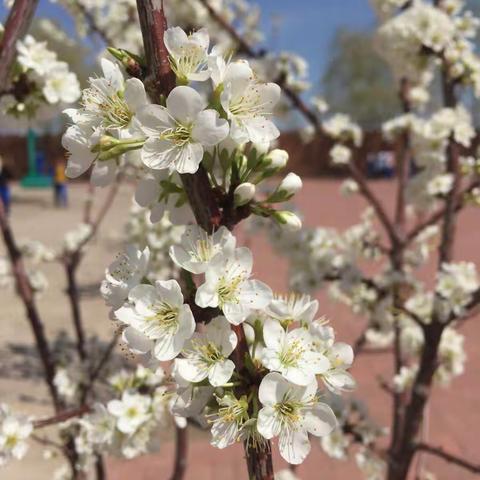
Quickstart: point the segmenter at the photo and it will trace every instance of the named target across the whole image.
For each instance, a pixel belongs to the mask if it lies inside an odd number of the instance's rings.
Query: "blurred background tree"
[[[400,106],[396,92],[392,87],[392,75],[387,64],[376,51],[372,33],[364,31],[350,31],[339,28],[332,42],[332,53],[322,79],[323,94],[332,111],[347,113],[364,128],[370,130],[378,128],[382,122],[398,113]]]

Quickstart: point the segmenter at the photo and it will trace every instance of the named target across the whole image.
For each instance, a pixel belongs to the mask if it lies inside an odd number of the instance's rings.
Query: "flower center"
[[[167,129],[161,133],[160,138],[166,140],[173,142],[177,147],[181,147],[185,145],[190,142],[191,138],[192,125],[184,125],[177,123],[176,127]]]
[[[247,91],[241,97],[232,99],[232,101],[229,106],[230,113],[236,117],[241,119],[244,118],[248,118],[267,115],[266,107],[268,103],[260,103],[260,96],[258,88],[254,84],[247,88]]]
[[[11,435],[7,435],[5,443],[6,448],[8,449],[12,449],[16,446],[19,441],[19,438],[14,434],[9,434]]]
[[[291,427],[298,423],[301,417],[300,412],[302,405],[300,402],[296,402],[292,400],[285,399],[281,402],[276,404],[274,408],[276,412],[279,417],[282,424],[286,427]]]
[[[221,309],[225,303],[238,303],[237,292],[240,285],[244,279],[243,275],[238,275],[230,279],[228,279],[223,276],[219,279],[218,288],[217,290],[219,298],[219,304]]]
[[[201,46],[193,44],[189,45],[180,46],[181,54],[176,58],[169,57],[172,70],[182,80],[188,80],[188,76],[190,73],[194,73],[201,69],[207,65],[205,51]]]
[[[196,241],[189,253],[191,257],[200,262],[205,262],[209,261],[212,257],[215,250],[212,240],[208,238],[203,238]]]
[[[294,340],[283,350],[281,354],[280,359],[283,364],[288,367],[293,367],[297,366],[299,361],[305,352],[305,349],[300,340]]]
[[[134,418],[137,416],[138,412],[138,411],[135,407],[131,406],[133,407],[129,407],[126,412],[126,416],[129,418]]]
[[[98,87],[92,86],[84,91],[83,102],[84,107],[86,110],[90,110],[98,114],[102,117],[102,123],[105,128],[124,128],[128,126],[133,116],[133,112],[131,112],[124,98],[123,92],[119,91],[109,95]]]
[[[201,356],[203,361],[209,365],[216,363],[219,361],[224,359],[224,356],[220,349],[212,342],[205,344],[199,344],[195,346],[197,350]]]
[[[154,310],[155,314],[147,318],[147,322],[151,325],[150,326],[145,333],[147,336],[150,330],[150,334],[151,333],[158,328],[160,329],[162,333],[169,332],[167,333],[175,332],[177,328],[178,324],[178,308],[173,307],[169,304],[165,302],[159,302],[152,306],[152,310]]]

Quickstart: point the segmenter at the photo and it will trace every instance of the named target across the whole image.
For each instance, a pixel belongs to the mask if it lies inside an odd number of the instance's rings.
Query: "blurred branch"
[[[54,416],[34,421],[33,425],[35,429],[39,429],[60,423],[62,423],[73,418],[80,417],[86,414],[91,413],[92,409],[87,405],[83,405],[78,408],[70,410],[61,411]]]
[[[8,84],[9,76],[15,60],[16,48],[17,41],[21,39],[29,29],[32,19],[39,0],[15,0],[5,24],[4,30],[0,45],[0,87],[5,88]]]
[[[265,51],[256,51],[240,34],[228,21],[226,21],[218,11],[210,5],[209,0],[198,0],[207,10],[212,19],[213,19],[219,24],[221,28],[227,32],[230,36],[239,46],[239,51],[244,53],[253,58],[260,58],[265,55]],[[318,118],[314,111],[310,109],[297,92],[296,92],[286,84],[286,78],[279,78],[274,81],[282,88],[284,93],[291,102],[294,107],[304,116],[306,120],[314,126],[317,131],[320,130],[321,126]]]
[[[480,464],[471,462],[447,452],[441,447],[436,447],[423,443],[416,443],[416,450],[428,453],[437,457],[441,458],[446,461],[461,467],[475,474],[480,474]]]
[[[414,227],[407,235],[405,239],[405,244],[407,245],[413,241],[424,229],[431,225],[435,224],[443,218],[445,214],[447,206],[445,202],[445,204],[425,220]],[[480,180],[478,179],[472,181],[469,185],[459,192],[454,204],[455,211],[457,212],[463,208],[466,205],[465,196],[476,188],[480,187]]]
[[[4,208],[3,202],[0,200],[0,227],[5,245],[10,261],[13,274],[15,279],[17,292],[23,302],[29,322],[33,332],[36,344],[45,373],[45,378],[55,409],[59,410],[62,404],[58,393],[54,383],[55,371],[55,365],[46,336],[44,326],[37,308],[34,292],[29,281],[27,273],[25,269],[21,252],[18,248]]]
[[[112,41],[104,30],[100,28],[95,19],[93,15],[86,6],[82,4],[81,0],[73,0],[73,4],[78,10],[84,18],[90,32],[95,34],[99,36],[103,42],[107,45],[113,45]]]
[[[175,453],[174,470],[171,477],[171,480],[183,480],[185,473],[187,464],[188,444],[188,431],[186,426],[183,428],[176,426],[175,429],[176,438],[175,447]]]

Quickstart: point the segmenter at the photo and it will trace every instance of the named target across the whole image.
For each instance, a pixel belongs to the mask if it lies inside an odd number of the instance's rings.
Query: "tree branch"
[[[8,81],[15,58],[17,41],[21,39],[29,29],[32,19],[39,0],[15,0],[5,24],[4,32],[0,44],[0,85],[3,89],[8,85]]]
[[[448,462],[454,464],[463,468],[471,472],[476,474],[480,474],[480,463],[475,464],[462,458],[445,451],[442,447],[436,447],[423,443],[417,443],[415,447],[417,451],[425,452],[443,459]]]
[[[265,55],[265,51],[256,51],[236,30],[229,22],[225,20],[217,10],[210,5],[209,0],[198,0],[207,10],[212,19],[213,19],[219,24],[221,28],[227,32],[230,36],[238,45],[239,51],[253,58],[260,58]],[[282,89],[284,93],[291,102],[294,107],[303,115],[306,120],[314,126],[318,132],[321,128],[321,124],[315,112],[310,109],[297,92],[296,92],[286,84],[286,79],[283,77],[274,80]]]
[[[158,0],[137,0],[137,5],[145,48],[147,68],[146,87],[153,101],[161,102],[175,86],[175,76],[171,70],[167,51],[164,42],[164,35],[167,25],[163,9],[163,3]],[[206,172],[201,165],[197,172],[191,175],[187,174],[181,175],[185,191],[197,222],[206,232],[211,233],[222,223],[232,230],[235,223],[232,218],[222,218],[217,197],[211,185]],[[248,469],[250,478],[257,480],[273,480],[273,472],[270,443],[267,441],[267,448],[263,451],[258,451],[245,445]],[[241,372],[244,368],[244,361],[243,352],[248,350],[245,337],[240,334],[237,349],[236,367]]]
[[[91,413],[92,410],[90,406],[86,405],[83,405],[78,408],[70,410],[59,411],[56,415],[48,418],[34,421],[33,425],[35,429],[40,429],[49,426],[64,422],[73,418],[80,417],[86,414]]]
[[[176,426],[175,428],[176,438],[175,449],[175,453],[174,470],[171,477],[171,480],[183,480],[187,464],[188,444],[188,434],[187,427],[183,428]]]
[[[31,286],[25,269],[21,252],[18,248],[5,211],[3,203],[0,200],[0,227],[11,265],[16,284],[16,290],[24,305],[27,317],[33,332],[36,344],[45,373],[45,379],[56,411],[63,406],[53,380],[55,376],[55,365],[46,336],[43,323],[38,311],[33,290]]]

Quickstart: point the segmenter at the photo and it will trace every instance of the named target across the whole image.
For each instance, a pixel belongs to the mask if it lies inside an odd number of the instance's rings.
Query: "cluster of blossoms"
[[[80,97],[80,86],[75,73],[71,72],[67,63],[59,60],[56,53],[48,48],[47,42],[38,42],[31,35],[27,35],[24,39],[17,42],[17,56],[10,87],[1,93],[0,109],[1,113],[18,117],[26,117],[31,118],[37,114],[40,107],[47,105],[64,105],[73,103]]]
[[[352,121],[348,115],[342,114],[334,114],[322,123],[322,128],[325,134],[335,143],[330,152],[330,157],[334,165],[344,165],[350,162],[352,155],[351,146],[359,147],[362,143],[363,139],[363,133],[360,127]]]
[[[20,460],[24,457],[28,449],[28,445],[27,441],[33,430],[33,425],[28,418],[14,414],[5,404],[0,404],[0,467],[12,459]]]
[[[123,325],[123,338],[133,352],[146,354],[147,358],[163,361],[174,360],[172,374],[177,386],[178,398],[173,407],[174,412],[183,416],[201,418],[212,425],[212,444],[221,449],[240,440],[247,440],[261,447],[266,440],[278,436],[281,454],[291,463],[301,463],[309,451],[308,433],[323,436],[335,429],[336,419],[330,407],[319,400],[317,377],[322,379],[326,388],[337,393],[354,388],[354,381],[347,371],[353,361],[353,351],[347,344],[335,343],[334,331],[321,320],[315,320],[319,304],[308,297],[273,297],[271,290],[262,282],[251,280],[252,258],[250,251],[244,247],[237,248],[235,238],[224,226],[212,235],[208,235],[199,226],[187,226],[179,244],[170,248],[171,260],[188,276],[194,274],[196,279],[204,278],[204,282],[193,287],[196,293],[186,303],[179,284],[174,280],[143,283],[148,266],[142,263],[146,253],[138,251],[122,258],[122,265],[111,269],[106,281],[112,291],[111,273],[115,271],[124,273],[122,295],[127,299],[121,308],[114,308],[113,316]],[[258,393],[239,393],[236,387],[242,383],[232,358],[238,345],[238,335],[242,330],[247,340],[252,361],[248,368],[250,374],[262,375]],[[201,308],[218,309],[219,314],[198,332],[192,310],[194,303],[196,312]]]
[[[52,262],[55,258],[55,252],[51,249],[40,242],[35,240],[23,239],[18,246],[23,257],[27,260],[26,265],[26,271],[31,287],[35,293],[40,294],[46,290],[49,284],[47,278],[41,269],[42,264]],[[6,257],[0,256],[0,288],[12,288],[15,282],[14,275],[10,267],[10,263]]]
[[[302,224],[293,213],[274,209],[271,205],[289,200],[303,186],[300,178],[291,172],[277,188],[260,201],[255,200],[256,186],[284,168],[288,157],[286,152],[274,149],[269,151],[269,144],[279,136],[279,130],[269,118],[280,97],[280,88],[275,83],[262,83],[246,61],[227,62],[215,48],[209,53],[209,37],[205,28],[188,35],[178,27],[166,30],[165,43],[170,55],[170,62],[180,85],[173,89],[163,105],[150,104],[142,82],[136,78],[125,79],[119,65],[107,59],[102,59],[103,77],[90,79],[90,86],[82,94],[83,104],[81,108],[66,111],[74,123],[63,136],[63,144],[70,153],[66,174],[71,177],[78,177],[92,166],[91,181],[97,185],[106,185],[114,181],[118,170],[128,157],[141,155],[143,177],[135,197],[139,204],[150,209],[150,219],[154,222],[161,220],[165,210],[169,210],[173,221],[178,210],[187,201],[178,175],[195,173],[201,164],[207,171],[214,186],[223,190],[228,198],[233,194],[234,206],[250,209],[252,213],[272,218],[279,224],[291,229],[298,229]],[[211,99],[207,98],[189,85],[190,82],[204,82],[211,80]],[[125,52],[110,50],[117,57],[125,58]]]
[[[171,413],[173,394],[169,381],[161,367],[151,369],[138,366],[136,370],[132,372],[121,370],[107,379],[111,390],[110,395],[113,399],[108,401],[105,405],[98,403],[93,407],[93,411],[79,419],[64,425],[66,430],[76,429],[75,442],[77,451],[81,457],[79,464],[83,470],[87,470],[94,458],[95,453],[108,453],[130,459],[152,450],[152,436],[158,427],[166,427],[173,419],[182,428],[186,426],[185,420],[179,417],[173,417]]]
[[[104,40],[112,44],[118,45],[125,49],[133,52],[142,50],[143,44],[138,19],[136,0],[118,0],[114,5],[107,0],[54,0],[69,10],[76,22],[76,28],[80,35],[85,36],[92,33],[89,29],[89,24],[86,20],[86,13]],[[171,0],[165,4],[166,14],[172,24],[178,25],[186,30],[197,29],[203,26],[215,33],[215,40],[224,53],[233,50],[236,46],[229,35],[219,29],[205,7],[197,0]],[[211,5],[227,22],[241,26],[242,34],[246,40],[254,44],[262,40],[263,36],[259,29],[260,9],[245,0],[215,0]]]
[[[411,178],[408,185],[408,202],[418,210],[427,210],[435,206],[438,200],[444,198],[450,192],[453,182],[453,175],[447,171],[447,151],[450,138],[453,138],[461,146],[467,148],[471,147],[475,134],[470,113],[460,105],[455,108],[444,108],[437,111],[427,118],[410,113],[395,118],[384,123],[383,131],[386,138],[393,141],[401,135],[407,133],[411,139],[411,146],[415,161],[416,172]],[[465,169],[466,174],[472,173],[469,169]]]
[[[475,52],[474,39],[480,22],[469,11],[464,9],[464,2],[444,0],[434,6],[424,0],[412,2],[385,0],[374,0],[377,10],[386,15],[380,17],[386,20],[378,32],[379,50],[390,63],[398,78],[408,78],[413,86],[409,93],[409,101],[415,105],[425,104],[429,99],[428,88],[434,77],[434,70],[441,60],[447,64],[446,72],[451,79],[460,84],[472,85],[476,95],[480,95],[480,61]],[[388,16],[398,12],[400,8],[404,9],[398,15]]]

